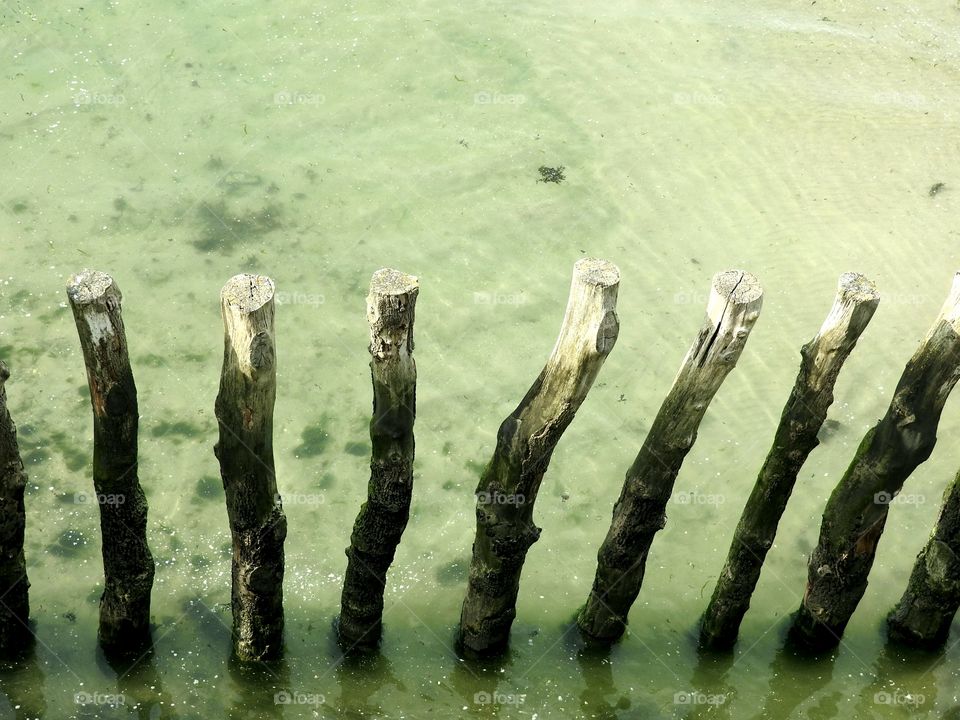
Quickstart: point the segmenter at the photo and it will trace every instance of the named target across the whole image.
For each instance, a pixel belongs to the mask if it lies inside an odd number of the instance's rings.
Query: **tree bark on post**
[[[231,599],[232,603],[234,654],[241,661],[276,660],[282,653],[284,619],[282,599],[286,521],[276,483],[273,452],[273,418],[276,390],[276,355],[274,335],[274,282],[266,276],[242,274],[230,279],[221,291],[221,307],[225,330],[223,366],[215,410],[219,426],[219,439],[213,451],[219,461],[233,543]]]
[[[22,648],[29,633],[29,590],[24,551],[25,514],[24,493],[27,478],[19,451],[15,425],[8,410],[5,384],[10,375],[6,363],[0,362],[0,656],[9,657]]]
[[[903,596],[888,618],[888,632],[890,641],[919,648],[934,649],[944,644],[949,634],[950,627],[960,605],[960,472],[945,492],[939,517],[933,533],[928,543],[918,556]]]
[[[67,290],[85,361],[93,411],[93,477],[95,494],[100,513],[105,584],[100,603],[99,639],[105,649],[123,654],[142,650],[150,644],[150,598],[156,565],[147,544],[146,531],[148,505],[138,478],[138,414],[137,393],[130,364],[121,312],[122,294],[113,279],[104,272],[85,270],[71,278]]]
[[[695,441],[699,425],[711,400],[739,358],[762,306],[762,288],[754,275],[731,269],[714,276],[704,324],[693,342],[633,464],[627,473],[621,494],[614,508],[612,524],[598,554],[598,565],[592,589],[585,605],[579,612],[577,622],[583,636],[592,643],[609,644],[620,638],[626,628],[628,613],[641,588],[647,557],[655,535],[666,523],[665,511],[683,460]]]
[[[799,472],[811,451],[818,445],[818,434],[833,400],[834,385],[842,367],[872,317],[879,302],[879,295],[871,281],[856,273],[845,273],[840,277],[837,294],[831,310],[816,336],[801,349],[801,365],[792,392],[783,410],[773,443],[742,514],[725,564],[701,624],[700,644],[704,649],[727,650],[735,644],[742,619],[747,611],[767,553],[774,541],[778,525],[794,487]]]
[[[537,493],[554,449],[587,394],[618,337],[619,323],[615,310],[620,274],[615,265],[604,260],[582,259],[575,264],[570,294],[560,334],[546,365],[517,408],[501,424],[493,457],[483,472],[477,488],[477,525],[466,598],[463,604],[457,644],[468,655],[481,656],[497,654],[506,647],[515,612],[520,576],[527,551],[538,538],[540,530],[533,522],[532,515]]]
[[[904,369],[886,414],[864,437],[851,463],[829,499],[824,512],[818,543],[809,560],[807,585],[801,606],[794,619],[790,636],[795,645],[808,650],[819,651],[835,647],[866,589],[868,577],[888,513],[889,505],[913,470],[930,456],[936,442],[936,431],[943,407],[960,374],[960,276],[954,275],[951,291],[937,319]]]
[[[367,498],[356,519],[347,553],[348,563],[341,599],[341,612],[337,624],[338,640],[344,650],[375,647],[380,642],[386,577],[408,520],[413,486],[414,438],[416,387],[416,368],[413,356],[415,305],[419,290],[417,278],[391,269],[382,269],[373,274],[367,299],[367,316],[370,328],[371,371],[374,401],[369,431],[372,444],[371,470]]]

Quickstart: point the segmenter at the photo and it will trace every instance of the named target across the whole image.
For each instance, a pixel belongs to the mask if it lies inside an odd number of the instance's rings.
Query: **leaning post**
[[[720,650],[729,649],[736,641],[742,619],[749,607],[751,597],[759,579],[764,560],[775,539],[777,529],[801,469],[809,454],[818,444],[818,434],[833,400],[833,390],[841,369],[873,315],[879,301],[879,294],[871,281],[856,273],[844,273],[840,278],[834,304],[816,336],[801,348],[801,365],[792,391],[783,411],[770,449],[737,526],[727,559],[701,623],[700,644],[703,649]]]
[[[960,273],[956,273],[947,299],[934,323],[905,367],[884,417],[866,433],[845,473],[831,495],[824,510],[818,543],[809,560],[806,590],[790,631],[790,639],[800,648],[816,652],[835,647],[866,589],[869,575],[888,514],[890,501],[899,493],[910,474],[929,457],[936,443],[936,431],[944,404],[960,376]]]
[[[555,447],[581,405],[618,337],[619,323],[615,310],[620,276],[618,268],[608,261],[584,258],[575,263],[569,299],[560,333],[547,363],[517,408],[501,423],[493,456],[482,474],[477,488],[476,529],[466,597],[463,604],[457,642],[466,655],[489,656],[501,653],[507,645],[519,590],[519,581],[526,554],[541,532],[532,518],[537,493]]]
[[[714,275],[704,323],[690,348],[633,464],[627,472],[621,494],[614,507],[612,523],[598,554],[598,565],[593,585],[587,601],[578,614],[577,623],[584,638],[592,644],[607,645],[619,639],[626,629],[628,613],[641,588],[648,554],[656,533],[665,526],[667,505],[683,461],[695,441],[698,428],[710,402],[738,360],[761,309],[763,290],[754,275],[738,270],[730,270]]]

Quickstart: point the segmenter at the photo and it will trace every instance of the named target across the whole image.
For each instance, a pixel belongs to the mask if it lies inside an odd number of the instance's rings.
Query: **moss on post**
[[[408,520],[413,486],[414,434],[416,391],[416,366],[413,358],[415,305],[419,290],[417,278],[389,269],[382,269],[373,274],[367,299],[367,315],[370,328],[371,371],[374,401],[369,431],[372,444],[371,470],[367,497],[354,524],[350,545],[346,551],[348,561],[341,601],[341,611],[337,624],[338,641],[344,650],[375,647],[379,642],[382,630],[383,599],[387,573]]]
[[[900,644],[921,648],[934,649],[943,645],[949,635],[950,627],[960,605],[960,472],[944,493],[942,506],[935,528],[927,544],[918,556],[903,596],[888,618],[888,631],[890,640]]]
[[[470,656],[488,656],[498,654],[506,647],[515,612],[520,576],[527,552],[541,532],[533,521],[534,502],[555,447],[581,405],[618,337],[619,323],[615,310],[620,276],[616,266],[604,260],[582,259],[575,264],[570,294],[560,334],[545,367],[514,412],[500,425],[495,451],[478,484],[476,513],[477,525],[466,598],[463,603],[458,638],[459,647]]]
[[[11,657],[26,644],[29,633],[28,623],[29,613],[28,581],[24,551],[25,514],[24,493],[27,478],[19,451],[15,425],[8,410],[5,384],[9,377],[9,371],[5,363],[0,360],[0,657]]]
[[[234,653],[240,661],[274,660],[282,654],[284,618],[283,610],[284,544],[287,528],[274,472],[273,441],[273,417],[276,389],[276,353],[274,337],[274,284],[270,278],[260,275],[241,274],[230,279],[221,291],[221,310],[225,329],[223,366],[215,410],[219,426],[219,439],[214,451],[219,461],[233,543],[232,568],[232,602]]]
[[[791,628],[790,639],[804,649],[816,651],[835,647],[866,589],[868,578],[887,517],[890,501],[899,493],[910,474],[930,456],[936,442],[936,431],[944,404],[960,376],[960,276],[959,272],[954,278],[950,293],[938,317],[905,367],[884,417],[867,432],[847,470],[831,495],[824,511],[818,543],[809,560],[807,584],[802,603]]]
[[[727,559],[701,624],[700,647],[714,650],[727,649],[735,643],[743,616],[747,611],[767,553],[774,541],[779,523],[805,460],[818,443],[817,435],[833,401],[833,389],[841,368],[873,315],[880,299],[874,284],[858,273],[846,273],[840,277],[835,302],[816,336],[801,348],[801,365],[792,391],[783,411],[770,449],[739,521]]]
[[[610,644],[620,638],[626,628],[628,613],[641,588],[647,557],[655,535],[666,523],[665,511],[683,460],[695,441],[699,425],[711,400],[738,360],[761,308],[763,291],[757,279],[748,273],[732,270],[717,274],[713,279],[705,321],[691,346],[634,462],[627,473],[621,494],[614,508],[611,526],[598,554],[598,565],[592,589],[585,605],[579,612],[577,623],[584,637],[594,644]]]
[[[85,270],[71,278],[67,288],[68,299],[74,315],[86,366],[93,411],[93,481],[100,514],[105,584],[100,603],[99,640],[106,650],[123,654],[140,651],[150,644],[150,601],[155,565],[146,540],[147,502],[138,478],[138,413],[137,393],[129,360],[121,309],[122,295],[114,280],[104,272]]]

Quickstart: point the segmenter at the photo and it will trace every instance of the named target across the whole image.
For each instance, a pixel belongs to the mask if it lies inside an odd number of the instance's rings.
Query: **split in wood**
[[[750,599],[759,579],[764,560],[775,539],[777,528],[804,462],[818,443],[818,434],[833,400],[834,385],[842,367],[872,317],[880,299],[874,284],[863,276],[855,273],[845,273],[840,277],[837,293],[832,308],[816,336],[801,349],[801,364],[793,389],[781,415],[773,442],[739,521],[727,559],[701,624],[700,647],[715,650],[729,649],[736,641],[742,619],[749,607]]]
[[[611,644],[621,637],[626,628],[628,613],[641,588],[647,557],[655,535],[665,525],[667,505],[684,458],[694,443],[699,425],[711,400],[739,358],[762,305],[762,288],[754,276],[737,269],[716,274],[713,280],[704,323],[688,352],[633,464],[627,473],[621,494],[614,508],[612,524],[598,554],[598,568],[588,600],[578,614],[577,623],[584,638],[594,644]]]

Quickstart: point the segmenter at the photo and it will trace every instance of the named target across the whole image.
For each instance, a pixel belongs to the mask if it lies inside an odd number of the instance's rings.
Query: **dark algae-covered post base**
[[[29,616],[29,584],[27,576],[24,551],[25,513],[24,494],[27,479],[19,450],[15,425],[8,410],[5,384],[10,375],[6,364],[0,360],[0,658],[10,657],[17,653],[27,642],[29,634],[28,620]]]
[[[620,325],[615,311],[620,275],[615,265],[601,259],[582,259],[575,264],[568,303],[558,339],[543,370],[516,409],[500,425],[493,457],[483,472],[477,488],[476,529],[466,598],[463,603],[457,645],[465,655],[476,657],[496,655],[505,650],[514,617],[521,573],[527,552],[541,532],[533,521],[534,502],[554,449],[585,398],[617,338]]]
[[[577,623],[585,640],[596,645],[610,644],[620,638],[626,629],[628,613],[641,588],[648,554],[656,533],[665,526],[667,505],[683,461],[695,441],[700,423],[710,402],[738,360],[761,309],[763,290],[755,277],[738,269],[714,275],[704,323],[683,361],[671,388],[660,408],[633,464],[627,472],[621,494],[614,507],[612,523],[598,554],[598,568],[588,600],[578,614]]]
[[[225,331],[223,367],[215,409],[219,427],[219,439],[214,450],[219,461],[233,543],[231,602],[232,606],[234,652],[237,659],[243,661],[261,661],[278,659],[282,653],[284,618],[283,610],[284,544],[287,528],[275,477],[273,449],[273,418],[276,390],[276,353],[274,335],[274,284],[270,278],[260,275],[241,274],[230,279],[221,291],[221,308]]]
[[[866,589],[878,542],[884,529],[890,502],[900,491],[909,475],[930,456],[936,442],[936,432],[943,407],[960,374],[960,276],[959,272],[954,278],[950,293],[938,317],[905,367],[884,417],[866,433],[845,473],[828,500],[823,516],[818,543],[809,560],[807,584],[802,603],[792,625],[790,638],[797,647],[814,652],[835,647]]]
[[[938,520],[931,538],[917,558],[903,596],[888,618],[888,636],[891,641],[905,645],[934,650],[943,645],[949,634],[952,622],[960,605],[960,472],[951,484],[946,490]]]
[[[818,442],[817,436],[832,403],[835,383],[841,369],[873,315],[880,298],[872,282],[857,273],[845,273],[840,277],[836,297],[829,313],[816,336],[801,348],[801,365],[792,391],[783,411],[770,449],[739,521],[727,559],[701,624],[700,644],[703,649],[727,650],[735,644],[742,619],[747,611],[767,553],[773,544],[779,522],[784,512],[802,466]]]
[[[341,599],[341,611],[337,623],[338,642],[345,651],[377,647],[380,641],[386,577],[408,520],[413,486],[414,430],[416,393],[416,366],[413,358],[415,305],[419,290],[417,278],[391,269],[382,269],[373,274],[367,299],[367,316],[370,328],[371,373],[373,389],[373,415],[369,427],[372,449],[367,497],[355,521],[350,544],[346,551],[348,562]]]
[[[150,645],[150,603],[155,567],[146,539],[147,503],[138,478],[138,414],[137,393],[129,360],[121,309],[122,294],[113,279],[104,272],[85,270],[71,278],[67,288],[68,299],[74,315],[85,362],[93,412],[93,481],[100,514],[105,585],[100,602],[99,640],[105,649],[115,653],[138,652]]]

